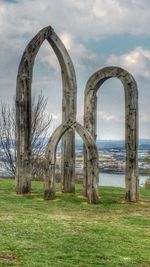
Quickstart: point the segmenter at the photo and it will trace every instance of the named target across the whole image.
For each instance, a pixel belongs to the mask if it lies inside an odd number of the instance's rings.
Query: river
[[[99,176],[99,185],[104,186],[109,186],[125,188],[125,175],[121,174],[114,174],[100,173]],[[139,176],[139,182],[140,186],[143,186],[144,183],[148,177],[149,176]]]

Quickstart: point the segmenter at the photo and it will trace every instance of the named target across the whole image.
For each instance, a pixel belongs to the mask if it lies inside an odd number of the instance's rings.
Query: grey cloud
[[[11,101],[12,97],[15,93],[15,85],[18,65],[23,51],[25,47],[32,37],[43,27],[51,24],[64,41],[73,60],[77,75],[78,85],[78,118],[82,119],[79,113],[82,112],[79,107],[83,105],[83,99],[85,83],[89,77],[96,69],[111,63],[116,64],[120,64],[134,74],[139,84],[140,111],[141,117],[149,110],[149,104],[150,92],[149,88],[150,64],[149,51],[144,50],[135,50],[129,52],[129,56],[135,58],[135,53],[137,53],[139,58],[140,64],[131,64],[131,60],[125,63],[125,56],[114,55],[114,58],[110,57],[108,61],[91,48],[87,48],[85,41],[89,39],[94,40],[98,39],[99,41],[106,36],[118,33],[124,34],[125,33],[141,35],[145,34],[149,36],[150,20],[149,21],[150,6],[149,1],[129,0],[126,1],[108,0],[103,1],[99,0],[88,0],[84,1],[78,0],[38,0],[34,1],[28,0],[23,0],[15,3],[7,3],[4,1],[0,1],[0,39],[1,43],[0,56],[0,82],[1,98],[7,101]],[[48,107],[50,112],[57,115],[61,113],[61,82],[60,69],[56,58],[49,46],[45,43],[41,48],[36,60],[33,81],[33,92],[39,93],[42,89],[45,96],[49,97]],[[105,117],[101,122],[99,117],[99,125],[102,125],[102,129],[98,126],[100,136],[104,136],[107,133],[108,138],[116,136],[124,136],[124,103],[122,86],[118,81],[111,79],[111,81],[105,83],[98,94],[98,109],[105,114],[110,114],[114,118],[118,118],[118,121],[108,120]],[[150,134],[150,127],[140,120],[141,133],[146,136]],[[145,77],[140,77],[141,70]],[[114,127],[117,133],[113,132]]]
[[[142,77],[146,79],[150,79],[150,50],[146,49],[145,49],[142,47],[135,47],[134,50],[130,51],[127,53],[120,55],[116,55],[114,54],[110,55],[108,59],[107,60],[107,64],[110,65],[116,65],[124,68],[131,72],[131,73],[137,77]]]

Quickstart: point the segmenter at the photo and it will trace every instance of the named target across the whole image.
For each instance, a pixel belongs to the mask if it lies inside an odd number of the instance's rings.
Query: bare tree
[[[16,157],[16,151],[15,146],[16,148],[15,141],[15,110],[13,105],[12,107],[5,105],[7,104],[1,104],[0,117],[0,136],[1,156],[1,161],[3,162],[6,172],[10,175],[15,176],[16,169],[15,165]]]
[[[40,168],[44,168],[45,164],[38,164],[38,162],[45,162],[44,157],[45,146],[46,146],[52,118],[46,112],[47,101],[41,93],[37,98],[34,97],[32,101],[31,125],[31,133],[32,155],[32,169],[33,171],[31,175],[36,176],[43,173],[43,170]],[[16,145],[15,136],[16,122],[15,105],[10,106],[2,103],[0,111],[0,145],[2,153],[1,156],[1,162],[2,160],[4,165],[7,173],[12,176],[15,176],[16,170]]]

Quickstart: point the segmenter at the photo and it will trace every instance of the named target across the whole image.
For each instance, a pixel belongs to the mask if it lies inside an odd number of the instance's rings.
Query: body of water
[[[114,174],[100,173],[99,176],[99,185],[104,186],[109,186],[125,188],[125,175],[121,174]],[[140,186],[143,186],[145,181],[147,180],[148,176],[139,176],[139,182]]]

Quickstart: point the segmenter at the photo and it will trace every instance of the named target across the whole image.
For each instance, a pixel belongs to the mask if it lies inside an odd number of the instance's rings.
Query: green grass
[[[113,267],[145,267],[150,266],[150,190],[141,189],[141,198],[138,204],[129,204],[124,201],[124,190],[119,188],[103,187],[100,188],[101,198],[99,204],[95,205],[88,205],[86,200],[82,195],[82,189],[81,185],[77,185],[76,194],[61,194],[58,184],[56,199],[52,201],[44,201],[42,197],[42,183],[38,182],[33,182],[33,191],[31,195],[19,196],[14,193],[15,189],[15,185],[13,180],[5,179],[0,179],[0,266],[41,267],[75,267],[73,266],[84,267],[108,266]]]

